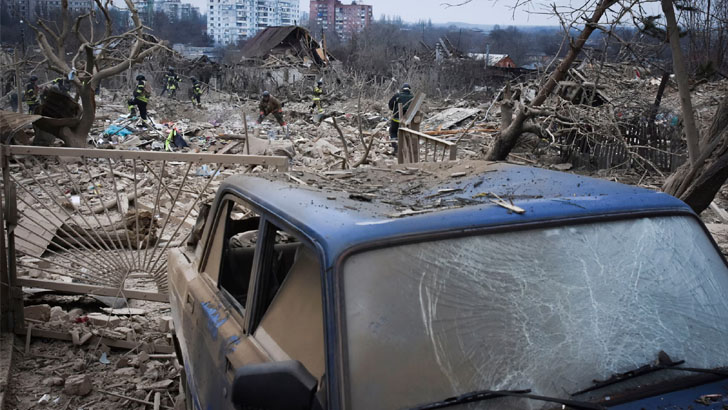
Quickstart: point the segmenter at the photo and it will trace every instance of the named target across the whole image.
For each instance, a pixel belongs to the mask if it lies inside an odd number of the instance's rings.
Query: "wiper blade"
[[[516,397],[561,404],[576,410],[603,410],[607,407],[594,403],[531,394],[531,389],[525,390],[484,390],[471,392],[456,396],[440,401],[425,404],[414,407],[408,410],[427,410],[438,409],[466,403],[477,402],[502,397]]]
[[[602,381],[598,380],[593,380],[594,385],[587,388],[571,394],[572,397],[578,395],[600,389],[607,386],[631,379],[660,370],[672,370],[728,376],[728,369],[710,369],[683,367],[676,367],[686,362],[683,360],[673,361],[665,351],[659,351],[657,362],[647,364],[635,369],[613,375],[608,379]]]

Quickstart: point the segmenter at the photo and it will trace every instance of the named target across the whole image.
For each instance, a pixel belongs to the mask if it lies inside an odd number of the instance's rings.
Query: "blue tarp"
[[[118,135],[122,137],[132,134],[132,131],[129,130],[124,127],[121,127],[117,125],[110,125],[104,132],[105,135]]]

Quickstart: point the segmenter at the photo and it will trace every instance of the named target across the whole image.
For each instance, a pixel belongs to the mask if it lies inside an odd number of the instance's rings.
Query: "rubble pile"
[[[97,98],[97,118],[88,141],[98,149],[137,151],[288,156],[291,169],[276,176],[313,189],[339,191],[366,206],[385,206],[392,218],[473,203],[497,203],[501,198],[474,198],[464,195],[463,177],[482,172],[482,159],[501,128],[503,93],[495,89],[476,98],[455,100],[428,98],[421,109],[424,117],[417,132],[457,144],[457,163],[393,166],[398,163],[387,131],[390,115],[386,100],[325,98],[323,113],[312,113],[310,96],[287,94],[283,85],[274,95],[282,98],[285,128],[269,116],[258,124],[258,96],[211,91],[204,94],[201,109],[185,99],[158,97],[156,91],[150,101],[148,125],[127,112],[128,92],[104,90]],[[121,291],[156,292],[164,289],[165,281],[148,273],[132,272],[121,280],[117,272],[78,258],[73,246],[95,249],[99,258],[128,257],[136,252],[153,251],[165,264],[167,247],[181,246],[195,227],[202,203],[209,202],[223,178],[246,171],[274,179],[263,166],[220,166],[168,161],[163,170],[139,160],[41,160],[28,156],[10,165],[18,188],[18,237],[35,237],[32,241],[17,240],[19,277],[23,280],[50,280],[74,284],[115,287]],[[10,408],[148,408],[174,408],[179,401],[182,368],[174,356],[169,304],[120,297],[60,296],[38,288],[24,287],[27,340],[17,340],[14,372],[25,376],[11,381]],[[542,166],[658,189],[666,176],[649,167],[618,169],[611,163],[599,170],[575,162],[571,146],[593,156],[597,145],[624,137],[625,123],[644,117],[655,100],[660,76],[628,65],[589,66],[585,63],[572,69],[555,94],[542,107],[546,114],[538,116],[508,160],[515,163]],[[252,57],[265,69],[310,68],[327,61],[319,44],[307,43],[306,32],[272,32],[273,41],[282,34],[307,47],[281,49]],[[699,123],[706,124],[728,84],[724,81],[696,84],[693,96]],[[674,84],[669,83],[654,121],[662,127],[680,130],[679,98]],[[534,99],[540,84],[528,81],[513,87],[515,110]],[[726,221],[714,210],[703,215],[727,253],[728,232],[721,228]],[[110,231],[109,240],[92,244],[93,231]],[[721,192],[716,200],[721,209],[728,201],[728,192]],[[334,207],[338,197],[333,192],[330,199]],[[175,226],[163,229],[167,220]]]
[[[14,372],[23,374],[23,378],[15,378],[12,382],[13,394],[7,398],[8,408],[22,409],[39,408],[118,408],[141,409],[154,405],[156,394],[162,408],[173,408],[179,401],[179,379],[182,369],[173,351],[171,318],[168,305],[163,303],[129,300],[127,308],[111,308],[88,296],[57,296],[40,292],[26,296],[25,319],[30,324],[24,346],[16,344]],[[51,341],[43,338],[51,333],[67,335],[68,342]]]

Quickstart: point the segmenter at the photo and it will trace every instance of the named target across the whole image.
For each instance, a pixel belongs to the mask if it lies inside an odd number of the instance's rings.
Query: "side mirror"
[[[246,365],[237,370],[232,388],[232,401],[236,409],[241,410],[251,408],[270,410],[310,410],[315,396],[317,381],[299,361],[292,360],[280,362],[269,362],[260,364]]]

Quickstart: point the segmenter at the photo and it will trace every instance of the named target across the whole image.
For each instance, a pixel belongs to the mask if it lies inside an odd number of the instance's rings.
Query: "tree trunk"
[[[576,58],[580,53],[584,45],[597,26],[601,18],[611,6],[615,4],[618,0],[600,0],[593,13],[587,22],[583,30],[579,36],[571,45],[567,55],[552,74],[536,96],[530,107],[537,107],[544,103],[556,86],[563,78]],[[493,161],[501,161],[505,159],[516,144],[519,136],[523,133],[524,123],[530,118],[529,106],[523,106],[516,114],[508,128],[502,130],[496,138],[493,146],[486,156],[486,160]]]
[[[678,86],[682,111],[690,163],[698,166],[697,162],[700,155],[699,136],[696,124],[691,101],[687,70],[685,64],[680,42],[679,29],[675,16],[672,0],[661,0],[661,5],[667,21],[667,29],[673,60],[673,68]]]
[[[663,191],[677,197],[687,203],[696,213],[700,213],[708,207],[728,177],[728,92],[726,92],[714,116],[703,146],[703,150],[696,162],[697,166],[688,161],[677,169],[666,181],[663,187]]]
[[[508,128],[512,122],[513,118],[513,112],[514,104],[512,98],[512,94],[510,86],[510,83],[506,83],[506,88],[503,95],[503,100],[501,104],[501,130],[504,130]]]
[[[655,99],[653,106],[650,113],[650,118],[649,122],[654,123],[660,107],[662,98],[663,98],[664,92],[669,81],[670,76],[669,72],[665,71],[662,76]]]
[[[82,148],[87,146],[87,138],[95,120],[95,112],[96,108],[95,101],[95,91],[91,84],[87,83],[81,87],[79,94],[81,98],[82,110],[81,118],[79,124],[74,129],[64,128],[60,136],[67,147]]]

